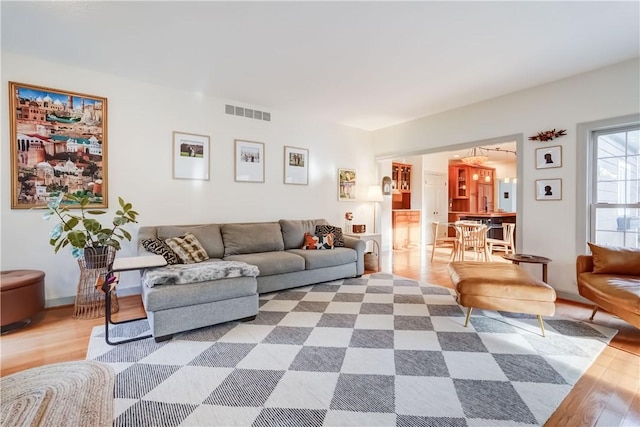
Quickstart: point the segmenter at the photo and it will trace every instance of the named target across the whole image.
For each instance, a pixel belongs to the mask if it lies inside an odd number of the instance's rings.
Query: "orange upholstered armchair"
[[[596,304],[590,319],[593,320],[597,310],[601,308],[619,317],[636,327],[640,329],[640,250],[636,249],[599,246],[589,243],[593,255],[579,255],[576,262],[577,280],[579,294]]]

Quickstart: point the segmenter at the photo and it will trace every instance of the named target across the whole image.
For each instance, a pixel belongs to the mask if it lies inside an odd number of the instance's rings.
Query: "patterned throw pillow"
[[[334,249],[334,237],[332,233],[313,235],[309,233],[305,233],[304,239],[304,243],[301,249],[310,250]]]
[[[316,235],[323,235],[331,233],[334,237],[333,243],[335,247],[344,247],[344,239],[343,235],[342,228],[329,225],[316,225],[315,232]]]
[[[154,254],[163,256],[169,265],[177,264],[181,263],[178,257],[174,251],[162,240],[157,238],[148,238],[150,239],[145,239],[141,242],[144,248],[150,252],[154,253]]]
[[[195,236],[192,233],[188,232],[182,236],[165,239],[165,241],[170,248],[174,251],[182,263],[189,264],[197,263],[209,259],[209,257],[207,253]]]

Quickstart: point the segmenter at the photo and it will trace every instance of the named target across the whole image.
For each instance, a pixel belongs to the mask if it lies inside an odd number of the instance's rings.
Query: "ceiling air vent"
[[[266,121],[271,121],[271,113],[265,112],[260,111],[242,107],[230,105],[226,104],[225,107],[225,113],[229,115],[236,115],[234,116],[249,118]]]

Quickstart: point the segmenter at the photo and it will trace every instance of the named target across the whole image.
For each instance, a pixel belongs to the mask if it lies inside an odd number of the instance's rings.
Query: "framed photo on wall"
[[[284,146],[284,184],[308,185],[309,161],[309,150],[302,148],[288,146]]]
[[[9,82],[9,90],[11,173],[11,209],[26,209],[46,207],[48,203],[62,192],[89,195],[90,207],[108,208],[107,151],[107,99],[103,97],[13,82]]]
[[[209,166],[210,148],[210,140],[209,136],[173,131],[173,179],[209,180],[209,176],[210,170]]]
[[[338,201],[356,201],[356,169],[349,169],[340,168],[338,171]]]
[[[536,180],[536,200],[562,200],[562,179],[546,179],[544,180]]]
[[[553,146],[551,147],[545,147],[536,149],[536,169],[557,168],[562,166],[562,146]]]
[[[264,173],[265,170],[264,166],[265,162],[264,151],[264,143],[235,139],[235,163],[234,167],[235,175],[235,181],[240,182],[265,182]]]
[[[385,195],[391,195],[392,183],[391,177],[387,176],[384,176],[382,180],[382,194]]]

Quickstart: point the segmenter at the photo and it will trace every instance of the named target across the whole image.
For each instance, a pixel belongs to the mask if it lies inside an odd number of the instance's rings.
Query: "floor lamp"
[[[373,233],[376,233],[376,208],[378,203],[383,201],[382,189],[380,185],[371,185],[368,189],[366,201],[373,202],[374,207],[373,216]]]

